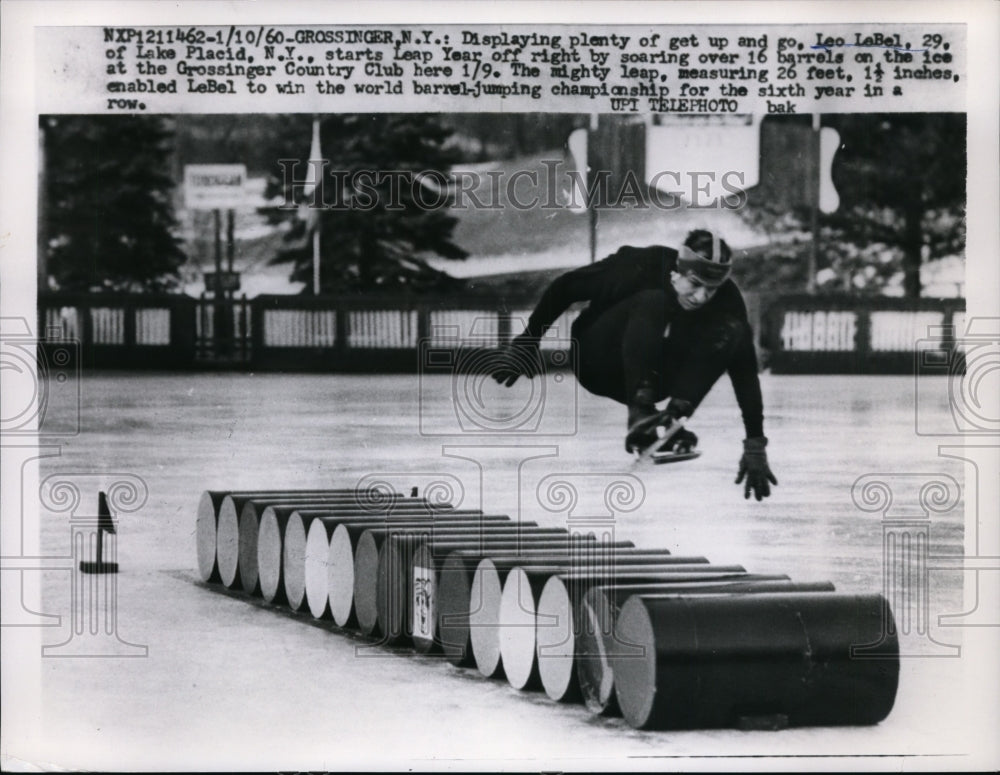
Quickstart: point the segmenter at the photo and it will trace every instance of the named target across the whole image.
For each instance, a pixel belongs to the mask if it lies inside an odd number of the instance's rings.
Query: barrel
[[[355,557],[355,603],[359,626],[364,633],[381,635],[384,642],[393,643],[402,640],[405,634],[405,623],[410,615],[407,604],[412,595],[406,571],[410,553],[418,543],[430,535],[425,529],[401,534],[395,531],[366,533],[359,541]],[[478,527],[471,529],[435,530],[432,538],[434,542],[449,540],[475,540],[486,537],[526,543],[535,538],[551,539],[566,536],[565,528],[541,528],[533,522],[519,522],[505,525]]]
[[[224,497],[219,509],[217,536],[217,564],[221,581],[226,587],[233,588],[239,585],[245,585],[240,571],[239,558],[248,556],[251,547],[243,545],[255,540],[256,536],[245,541],[241,539],[241,527],[250,529],[250,522],[242,518],[242,513],[248,505],[259,508],[268,506],[337,507],[359,510],[371,507],[363,505],[364,493],[349,491],[333,491],[320,495],[265,497],[236,495],[230,494]]]
[[[285,540],[289,524],[295,525],[296,534],[293,539],[301,539],[300,545],[292,552],[305,551],[306,530],[313,519],[331,511],[310,509],[299,513],[297,509],[268,506],[261,517],[257,543],[257,566],[261,595],[269,602],[285,602]],[[369,509],[363,514],[350,510],[323,519],[363,520],[371,524],[384,525],[388,523],[409,519],[404,509],[396,509],[391,517],[373,516]],[[414,514],[421,524],[433,524],[434,517],[426,518],[426,512],[418,508]],[[458,511],[442,512],[448,516],[459,516]],[[465,517],[479,512],[469,512]]]
[[[299,610],[305,606],[305,569],[307,533],[313,522],[320,521],[335,523],[360,519],[374,529],[381,529],[388,524],[390,530],[417,529],[442,529],[444,525],[460,524],[472,527],[481,524],[481,515],[477,512],[459,515],[450,520],[446,517],[453,512],[442,512],[443,519],[440,525],[437,517],[428,518],[420,513],[414,520],[406,519],[405,515],[397,511],[391,519],[358,515],[354,511],[332,516],[321,516],[322,512],[313,511],[307,512],[296,510],[289,518],[286,525],[282,553],[282,572],[286,602],[294,610]],[[329,551],[329,542],[320,556],[320,562],[325,565]],[[327,595],[326,584],[322,583],[317,591],[320,595]],[[324,567],[322,577],[325,583],[326,572]]]
[[[685,558],[675,557],[658,559],[640,556],[618,559],[615,566],[603,570],[576,572],[555,566],[545,568],[521,565],[511,570],[504,581],[496,627],[496,642],[499,648],[499,660],[509,683],[515,688],[525,690],[542,688],[537,657],[537,631],[539,626],[548,627],[557,623],[546,621],[538,623],[538,607],[542,591],[552,576],[561,575],[571,584],[606,583],[625,578],[649,581],[673,577],[705,579],[714,574],[732,574],[746,572],[740,565],[713,565],[702,562],[683,562]],[[477,665],[480,656],[476,651]]]
[[[397,533],[391,529],[363,530],[360,535],[354,537],[354,601],[359,627],[367,634],[375,633],[378,627],[378,605],[377,601],[379,565],[383,547],[390,536]],[[504,531],[504,536],[512,541],[523,541],[523,534],[527,528],[537,528],[537,523],[531,522],[517,523],[510,521],[511,531]],[[483,531],[474,531],[473,533],[457,537],[451,535],[452,539],[458,538],[481,537]]]
[[[502,515],[484,515],[477,511],[467,512],[454,510],[436,512],[432,515],[416,514],[408,516],[400,511],[389,517],[344,517],[340,515],[326,516],[328,512],[314,513],[308,529],[303,560],[303,577],[305,601],[314,618],[322,618],[329,612],[339,626],[348,626],[353,602],[353,547],[350,543],[350,531],[360,534],[366,529],[438,529],[447,526],[486,524],[509,522],[509,517]],[[342,613],[344,604],[343,597],[345,589],[348,596],[346,615]],[[344,535],[348,536],[348,548],[338,545]],[[285,574],[286,579],[297,574],[296,570]],[[287,528],[286,533],[294,533],[297,528]],[[337,608],[340,616],[334,615],[333,608]],[[300,517],[311,516],[300,511]]]
[[[425,654],[441,650],[439,636],[439,613],[438,598],[444,561],[457,551],[468,561],[467,575],[470,583],[475,564],[485,557],[519,557],[562,555],[567,557],[583,554],[581,543],[618,549],[635,547],[631,540],[599,545],[595,536],[576,534],[556,537],[552,540],[533,539],[528,549],[524,540],[510,542],[501,537],[488,542],[478,539],[468,542],[439,541],[432,545],[426,541],[415,549],[411,561],[409,575],[412,580],[411,618],[407,630],[416,651]],[[463,608],[464,626],[463,643],[468,637],[468,593]]]
[[[899,651],[895,625],[888,602],[879,594],[856,595],[829,593],[714,595],[633,595],[623,605],[614,631],[617,642],[637,646],[639,654],[611,655],[617,701],[627,722],[636,729],[659,729],[866,724],[877,724],[891,712],[898,685]],[[853,658],[852,647],[869,647],[864,658]]]
[[[296,506],[267,506],[261,509],[257,502],[251,500],[244,505],[240,517],[239,567],[244,591],[254,595],[259,590],[258,550],[257,546],[260,520],[270,507],[275,516],[287,522],[292,512],[297,511],[304,520],[320,517],[351,514],[353,519],[370,520],[372,525],[383,524],[402,519],[410,521],[423,519],[429,524],[442,516],[463,517],[482,514],[477,510],[457,510],[447,506],[439,506],[425,502],[424,499],[397,499],[383,511],[378,511],[369,506],[359,509],[340,506],[330,506],[314,509],[300,508]],[[280,548],[274,561],[281,562]]]
[[[473,659],[480,672],[487,677],[499,676],[501,669],[499,635],[500,607],[504,586],[509,574],[514,568],[525,569],[540,569],[543,574],[550,575],[567,572],[566,562],[547,562],[543,560],[540,564],[534,559],[509,561],[486,558],[477,565],[470,588],[469,605],[469,638]],[[685,568],[690,564],[696,564],[703,568],[709,565],[704,557],[691,558],[679,558],[684,562],[678,567]]]
[[[512,555],[497,552],[453,551],[446,556],[438,576],[436,603],[438,609],[436,624],[441,650],[448,661],[457,666],[469,666],[475,664],[472,639],[476,637],[495,641],[495,626],[498,616],[496,609],[502,592],[502,580],[513,566],[538,559],[547,562],[561,562],[563,568],[572,558],[565,552],[554,552],[545,557],[545,552],[516,552]],[[493,628],[489,633],[483,629],[487,623]],[[498,655],[498,646],[492,649]]]
[[[261,596],[269,603],[279,603],[285,600],[284,570],[282,564],[284,554],[285,534],[288,523],[296,509],[268,506],[261,515],[257,538],[257,570]],[[345,517],[362,519],[353,512],[346,512]],[[366,510],[365,514],[370,518],[371,512]],[[317,513],[310,510],[311,515]]]
[[[383,545],[380,551],[377,581],[377,599],[380,631],[388,642],[408,640],[413,615],[412,604],[414,597],[412,562],[414,551],[426,543],[429,537],[419,534],[394,536]],[[568,539],[568,532],[562,528],[527,527],[513,532],[499,531],[454,537],[468,541],[466,545],[474,548],[484,546],[491,542],[520,541],[520,546],[531,547],[536,539],[550,544],[554,539],[564,541]],[[431,549],[451,539],[446,536],[435,535],[430,537]]]
[[[517,534],[478,534],[456,537],[439,536],[432,542],[420,537],[408,553],[408,561],[400,561],[400,567],[405,563],[407,568],[401,572],[399,588],[401,592],[405,580],[406,595],[403,638],[413,638],[414,621],[420,633],[437,630],[430,620],[430,602],[433,597],[437,582],[437,572],[428,565],[416,566],[416,552],[423,550],[433,556],[439,553],[444,555],[457,550],[471,550],[482,556],[513,556],[563,554],[568,554],[571,539],[568,533],[553,533],[543,529],[539,532],[525,535],[522,530]],[[591,534],[585,539],[589,544],[596,540]],[[428,653],[428,648],[420,653]]]
[[[317,518],[311,523],[308,531],[305,549],[304,585],[306,602],[311,615],[318,619],[323,618],[329,612],[328,597],[326,590],[326,564],[329,551],[329,541],[337,525],[334,521]],[[320,586],[316,588],[316,575],[320,576]]]
[[[217,562],[217,542],[219,511],[223,501],[228,495],[249,496],[292,496],[315,495],[319,496],[337,491],[331,490],[302,490],[217,491],[205,490],[200,497],[196,514],[196,544],[199,573],[204,582],[219,582],[220,578]]]
[[[647,584],[593,585],[573,596],[559,577],[553,577],[545,587],[539,605],[539,618],[558,615],[561,621],[572,620],[566,631],[575,632],[575,638],[567,643],[562,641],[555,630],[551,632],[538,627],[538,658],[543,687],[550,698],[559,701],[573,701],[579,696],[590,711],[597,715],[619,714],[614,696],[614,681],[607,655],[616,652],[618,646],[612,634],[620,606],[633,594],[669,593],[674,594],[703,594],[793,592],[832,592],[835,588],[831,582],[794,583],[785,575],[746,574],[739,577],[726,576],[718,579],[697,581],[685,579]],[[570,674],[571,658],[575,664],[575,678]]]
[[[436,534],[430,536],[418,533],[405,536],[394,536],[384,544],[380,552],[377,582],[377,598],[379,621],[382,633],[391,642],[395,640],[409,640],[412,632],[411,626],[414,614],[413,558],[415,551],[428,544],[433,552],[440,545],[443,552],[449,537]],[[538,545],[536,541],[550,543],[554,540],[565,542],[569,539],[569,533],[563,528],[529,527],[511,532],[501,530],[455,537],[465,541],[465,548],[476,548],[514,541],[516,546],[529,547]],[[580,551],[584,551],[587,544],[583,544]]]
[[[385,530],[365,531],[358,541],[355,557],[355,607],[359,628],[366,634],[386,635],[383,625],[389,622],[391,616],[394,629],[386,640],[391,643],[401,637],[405,611],[406,592],[399,592],[399,587],[406,587],[406,580],[399,569],[401,559],[395,552],[390,559],[385,549],[391,537],[403,540],[399,531]],[[491,527],[446,533],[435,531],[434,540],[474,539],[489,534],[495,537],[503,536],[513,541],[527,541],[532,535],[552,537],[566,534],[562,528],[539,528],[535,522],[512,522],[506,526]],[[429,535],[426,530],[408,531],[409,540],[415,543],[417,539]],[[390,613],[390,588],[397,597],[392,599]]]

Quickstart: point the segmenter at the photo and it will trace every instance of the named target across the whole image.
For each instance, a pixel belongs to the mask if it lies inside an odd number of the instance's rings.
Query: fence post
[[[170,347],[177,365],[191,365],[195,359],[195,323],[196,305],[193,300],[187,297],[182,297],[171,301],[169,306],[170,312]]]
[[[431,313],[430,308],[426,303],[422,303],[417,306],[417,346],[420,347],[422,342],[428,342],[430,338],[430,319]]]
[[[855,350],[853,362],[855,373],[864,373],[872,351],[872,333],[871,310],[857,304],[853,309],[857,315],[857,326],[855,336]]]
[[[509,309],[503,304],[497,308],[497,344],[500,348],[506,345],[511,341],[511,318]]]
[[[47,311],[48,309],[47,300],[39,294],[36,312],[36,325],[37,339],[40,343],[48,341]]]
[[[336,330],[335,349],[341,356],[346,355],[348,351],[349,331],[349,317],[348,312],[344,305],[338,302],[335,307],[336,321]]]
[[[80,302],[74,305],[77,312],[77,317],[79,329],[81,360],[86,366],[93,366],[94,357],[93,346],[93,331],[91,307],[89,302]]]
[[[123,345],[127,348],[134,348],[136,345],[136,318],[139,307],[127,300],[123,303]]]
[[[248,302],[244,296],[244,305],[249,305],[250,332],[249,341],[250,352],[247,361],[253,369],[261,367],[265,359],[266,350],[265,345],[265,297],[258,296]]]
[[[941,349],[949,354],[953,352],[955,348],[957,339],[961,337],[962,333],[955,330],[955,319],[956,307],[949,304],[944,312],[942,322],[942,335],[940,345]]]
[[[786,369],[788,356],[784,349],[782,334],[785,307],[782,298],[770,297],[770,301],[766,315],[762,316],[762,329],[758,336],[758,339],[766,353],[766,368],[770,368],[771,372],[775,374],[782,373]]]

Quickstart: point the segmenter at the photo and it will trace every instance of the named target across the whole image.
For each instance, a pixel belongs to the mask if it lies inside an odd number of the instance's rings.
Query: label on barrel
[[[413,574],[412,634],[414,638],[421,638],[429,640],[433,638],[433,627],[432,614],[435,590],[433,569],[414,565]]]

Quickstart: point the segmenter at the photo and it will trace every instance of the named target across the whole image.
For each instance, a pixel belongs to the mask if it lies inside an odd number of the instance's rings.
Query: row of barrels
[[[621,714],[634,728],[659,729],[879,723],[892,710],[898,682],[898,643],[888,603],[880,594],[839,594],[829,582],[795,583],[787,575],[750,573],[740,565],[715,565],[702,556],[676,556],[666,549],[639,549],[630,541],[608,541],[555,528],[378,489],[204,492],[199,502],[196,523],[198,567],[202,579],[354,629],[380,643],[410,646],[420,654],[438,654],[457,666],[474,667],[486,677],[504,677],[515,689],[543,689],[555,702],[582,701],[593,714]]]

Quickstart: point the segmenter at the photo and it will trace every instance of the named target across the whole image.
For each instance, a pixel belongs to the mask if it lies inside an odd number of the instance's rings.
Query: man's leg
[[[642,291],[614,305],[584,328],[574,325],[572,331],[577,376],[581,385],[591,393],[607,397],[624,404],[630,404],[639,388],[651,388],[653,401],[661,400],[667,395],[663,381],[661,364],[665,318],[665,299],[662,291]]]
[[[612,307],[586,327],[574,326],[577,372],[580,384],[592,393],[608,397],[628,406],[626,450],[646,448],[657,439],[655,419],[658,415],[655,403],[667,395],[662,377],[661,364],[666,304],[663,291],[650,290],[637,293]]]

